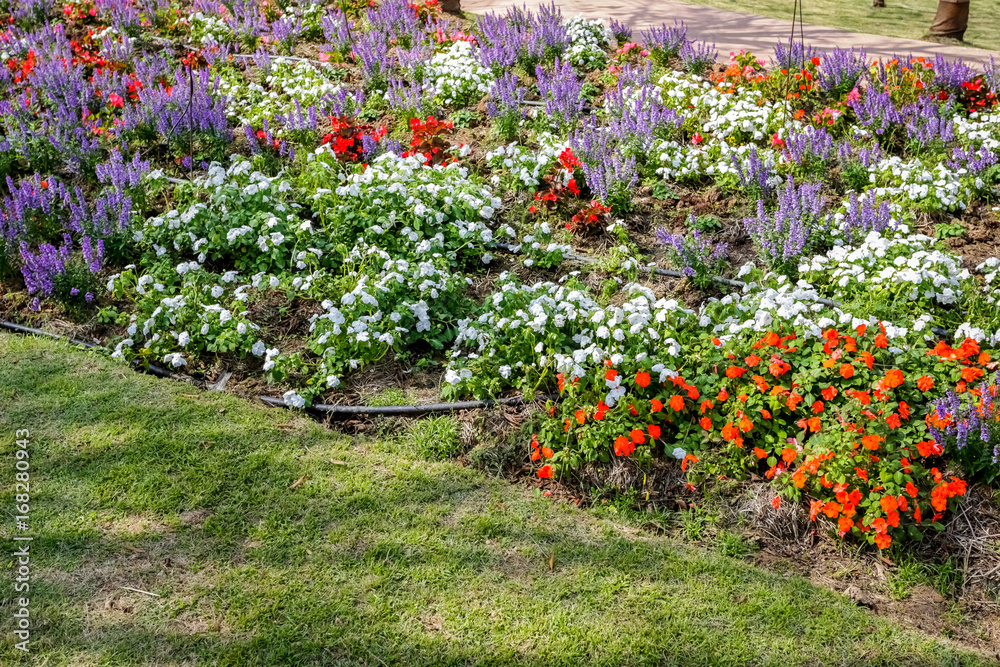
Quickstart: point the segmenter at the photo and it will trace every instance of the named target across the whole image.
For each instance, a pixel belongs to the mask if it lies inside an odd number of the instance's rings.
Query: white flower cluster
[[[317,190],[314,195],[314,209],[329,217],[337,217],[351,223],[339,230],[353,239],[363,238],[392,252],[419,256],[489,247],[493,240],[493,232],[485,221],[492,219],[501,202],[487,186],[472,184],[467,169],[457,164],[427,166],[416,156],[402,158],[390,152],[377,157],[363,172],[351,174],[335,191]]]
[[[488,299],[485,312],[476,319],[461,321],[446,376],[446,383],[459,386],[477,375],[510,377],[516,368],[515,384],[524,387],[546,369],[579,377],[610,358],[616,364],[628,357],[638,359],[654,353],[666,362],[676,358],[682,353],[675,328],[693,314],[674,300],[658,299],[648,288],[633,283],[624,287],[628,298],[622,305],[602,306],[575,280],[562,285],[550,282],[522,285],[512,276],[504,273],[498,281],[499,290]],[[654,370],[667,374],[665,365],[659,364]]]
[[[273,133],[279,137],[284,134],[282,124],[274,120],[279,116],[302,113],[305,118],[308,108],[321,102],[323,98],[340,92],[341,86],[331,78],[334,69],[330,64],[291,60],[277,57],[272,60],[272,69],[262,84],[247,79],[238,71],[227,68],[222,70],[219,93],[227,96],[226,112],[228,117],[245,126],[261,128],[265,119],[269,121]]]
[[[939,163],[930,168],[923,165],[918,159],[906,160],[898,156],[890,156],[869,167],[870,182],[877,186],[871,189],[878,197],[897,196],[909,201],[921,209],[932,211],[942,209],[949,210],[965,208],[968,191],[963,185],[961,178],[967,173],[965,169],[953,170],[943,163]]]
[[[892,290],[898,298],[914,301],[923,300],[948,305],[956,302],[970,277],[968,270],[961,268],[959,260],[952,255],[932,248],[933,239],[923,235],[911,234],[906,226],[885,235],[872,231],[857,246],[837,246],[824,255],[815,256],[798,267],[812,282],[833,285],[841,292],[869,293],[874,290]]]
[[[610,31],[600,19],[589,20],[579,15],[565,22],[570,39],[570,44],[564,55],[565,59],[575,66],[581,66],[593,69],[603,66],[606,59],[604,49],[608,44],[612,36]]]
[[[431,59],[426,72],[431,82],[436,95],[440,97],[443,104],[448,105],[462,106],[476,101],[489,92],[492,81],[490,71],[481,65],[478,59],[474,56],[471,43],[464,41],[457,41]]]
[[[488,165],[495,170],[505,170],[518,184],[531,188],[537,187],[541,182],[542,176],[550,172],[556,164],[558,157],[569,145],[567,141],[560,140],[550,133],[543,133],[537,137],[538,149],[531,149],[516,142],[500,146],[486,154],[485,158]],[[502,183],[498,173],[495,177],[495,186]]]

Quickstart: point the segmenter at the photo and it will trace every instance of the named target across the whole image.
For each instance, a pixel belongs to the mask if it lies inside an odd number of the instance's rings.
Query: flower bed
[[[774,55],[740,53],[718,66],[713,46],[690,41],[682,24],[632,34],[626,26],[563,17],[554,6],[459,22],[438,12],[435,2],[325,5],[297,0],[196,4],[188,17],[163,4],[110,0],[96,4],[16,6],[0,39],[4,62],[0,166],[7,183],[0,209],[0,276],[8,291],[4,307],[27,319],[55,314],[100,327],[115,356],[198,372],[221,362],[274,385],[291,407],[351,399],[353,378],[392,358],[438,372],[446,398],[559,391],[562,400],[541,411],[522,453],[542,478],[570,478],[582,468],[627,458],[642,466],[676,459],[694,490],[716,476],[763,476],[774,484],[775,502],[805,502],[834,532],[881,547],[937,529],[973,480],[993,481],[998,469],[995,361],[1000,332],[994,248],[1000,176],[1000,68],[917,58],[872,63],[863,52],[814,53],[801,45],[777,45]],[[288,326],[275,326],[285,312],[304,313]],[[663,280],[656,268],[678,270],[682,280]],[[592,261],[578,271],[567,263],[583,255]]]

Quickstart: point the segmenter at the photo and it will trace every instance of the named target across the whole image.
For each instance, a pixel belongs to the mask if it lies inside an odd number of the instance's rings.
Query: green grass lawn
[[[406,434],[379,440],[346,437],[293,414],[133,373],[118,364],[57,343],[0,335],[0,454],[3,551],[12,551],[14,429],[31,429],[32,656],[22,656],[13,646],[11,568],[3,569],[0,664],[9,665],[481,665],[921,665],[991,664],[987,661],[909,627],[894,625],[803,579],[772,574],[738,560],[643,532],[609,510],[580,510],[453,463],[421,459]],[[158,598],[124,590],[123,585],[154,593]]]
[[[926,35],[936,12],[938,0],[886,0],[886,8],[874,8],[870,0],[811,0],[802,4],[804,22],[858,32],[902,38],[919,39]],[[987,49],[1000,50],[1000,0],[971,0],[969,26],[965,38],[967,45]],[[794,2],[775,2],[771,0],[700,0],[696,2],[681,0],[693,4],[776,18],[791,19]]]

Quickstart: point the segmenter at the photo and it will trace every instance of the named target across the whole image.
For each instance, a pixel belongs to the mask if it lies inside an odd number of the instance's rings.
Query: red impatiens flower
[[[553,477],[553,468],[549,465],[544,465],[538,472],[538,477],[544,479],[548,479]]]
[[[776,509],[780,509],[781,501],[780,496],[775,496],[771,502],[772,507]]]
[[[927,391],[934,387],[934,380],[930,377],[925,375],[919,378],[916,382],[917,387],[921,391]]]
[[[659,438],[661,434],[661,428],[657,425],[648,425],[648,432],[651,439]]]
[[[670,398],[669,404],[671,408],[675,411],[681,411],[684,407],[684,400],[682,396],[678,395],[675,395]]]
[[[855,369],[852,364],[842,364],[840,368],[840,373],[843,378],[846,379],[853,377]]]
[[[712,420],[708,417],[703,417],[699,422],[704,430],[709,431],[712,429]]]
[[[624,436],[617,436],[614,446],[615,455],[619,456],[629,456],[634,452],[635,444],[630,440]]]
[[[636,375],[635,380],[636,384],[641,387],[644,388],[648,387],[651,381],[651,377],[649,373],[644,371],[639,371]]]
[[[633,442],[636,444],[645,444],[645,437],[643,431],[638,429],[633,429],[630,434]]]

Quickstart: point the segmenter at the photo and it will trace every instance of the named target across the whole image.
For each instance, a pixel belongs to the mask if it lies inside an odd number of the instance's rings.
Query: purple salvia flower
[[[706,42],[694,41],[685,44],[681,49],[679,55],[687,71],[697,75],[701,75],[715,63],[718,57],[718,51],[714,43],[710,45]]]
[[[717,275],[723,271],[728,257],[728,244],[722,243],[716,244],[695,229],[691,235],[673,234],[661,227],[656,233],[657,241],[665,246],[666,253],[672,265],[680,270],[686,276],[694,279],[696,285],[703,286],[710,282],[712,276]],[[689,220],[689,226],[694,225],[695,219],[693,213]]]
[[[790,71],[800,71],[816,54],[811,46],[804,46],[801,41],[793,41],[790,46],[787,41],[780,40],[775,44],[774,51],[774,56],[772,59],[772,66],[778,69],[786,69]]]
[[[556,118],[568,124],[574,123],[585,105],[581,95],[583,84],[577,77],[577,73],[569,62],[562,63],[556,58],[552,74],[548,74],[541,66],[537,66],[535,70],[537,81],[537,86],[541,96],[546,102],[545,111],[551,117]]]
[[[681,21],[675,21],[674,25],[668,27],[665,22],[659,27],[652,27],[640,32],[640,39],[652,55],[654,60],[661,64],[665,64],[667,60],[679,56],[681,50],[687,43],[687,26]]]
[[[817,85],[822,91],[833,94],[845,94],[856,86],[860,78],[868,69],[868,56],[862,48],[856,55],[853,46],[850,50],[838,49],[820,55],[820,65],[817,80]]]
[[[616,40],[620,45],[630,40],[632,35],[632,28],[625,24],[620,22],[615,19],[610,19],[610,29]]]
[[[830,223],[821,216],[823,201],[821,195],[822,184],[804,184],[798,187],[790,177],[785,188],[779,192],[777,211],[766,215],[763,201],[758,199],[756,216],[744,219],[744,225],[763,257],[774,266],[780,266],[796,259],[812,249],[820,237],[828,228]]]
[[[888,203],[884,201],[876,203],[871,195],[860,200],[856,192],[850,192],[848,200],[842,230],[845,240],[850,243],[863,238],[870,231],[882,232],[890,228],[894,229],[898,227],[898,222],[893,219],[890,212]]]

